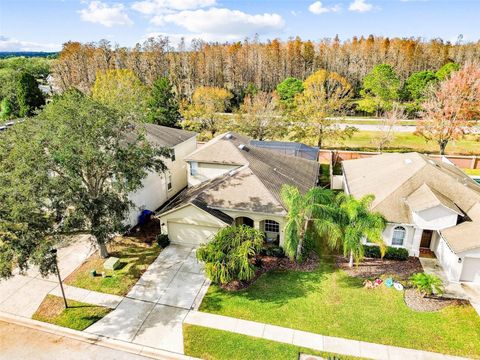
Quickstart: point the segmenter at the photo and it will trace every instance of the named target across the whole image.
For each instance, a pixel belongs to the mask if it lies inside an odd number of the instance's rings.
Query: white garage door
[[[462,272],[461,281],[476,282],[480,283],[480,258],[473,258],[465,257],[463,261],[463,268]]]
[[[168,232],[169,238],[172,243],[194,245],[199,245],[206,242],[214,236],[218,231],[220,227],[212,226],[205,226],[180,223],[173,222],[167,221],[168,228]]]

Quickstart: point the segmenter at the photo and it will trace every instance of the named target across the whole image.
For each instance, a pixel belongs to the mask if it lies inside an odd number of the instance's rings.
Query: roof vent
[[[232,137],[233,137],[231,133],[227,133],[229,134],[226,134],[224,138],[227,139],[232,139]]]
[[[247,151],[249,150],[247,146],[245,144],[241,144],[237,147],[241,150]]]
[[[412,160],[410,158],[406,158],[404,161],[406,165],[412,164]]]

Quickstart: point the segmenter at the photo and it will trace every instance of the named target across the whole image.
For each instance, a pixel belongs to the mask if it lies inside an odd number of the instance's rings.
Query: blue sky
[[[124,46],[131,46],[155,34],[169,35],[174,43],[183,36],[188,42],[193,38],[224,41],[240,40],[258,33],[262,39],[298,36],[312,40],[339,35],[341,39],[370,34],[402,37],[419,36],[427,39],[440,37],[445,40],[455,41],[460,33],[466,42],[480,40],[480,27],[478,23],[480,12],[480,0],[296,0],[93,0],[0,0],[0,51],[37,50],[59,50],[62,43],[70,40],[88,42],[106,39]]]

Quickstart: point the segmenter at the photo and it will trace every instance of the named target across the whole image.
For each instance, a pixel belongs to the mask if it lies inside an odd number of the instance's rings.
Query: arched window
[[[406,229],[402,226],[396,226],[393,231],[392,241],[392,245],[403,246],[406,233]]]

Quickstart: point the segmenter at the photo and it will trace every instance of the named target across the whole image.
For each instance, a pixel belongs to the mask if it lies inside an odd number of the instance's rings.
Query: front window
[[[172,189],[172,178],[171,174],[168,174],[167,177],[167,189],[170,190]]]
[[[191,162],[190,163],[190,175],[194,176],[197,175],[198,171],[198,163],[193,161]]]
[[[406,233],[406,229],[404,227],[400,226],[396,226],[393,231],[392,241],[392,245],[403,246]]]
[[[279,231],[279,223],[275,221],[271,220],[265,220],[264,227],[264,231],[267,232],[273,232],[278,233]]]

